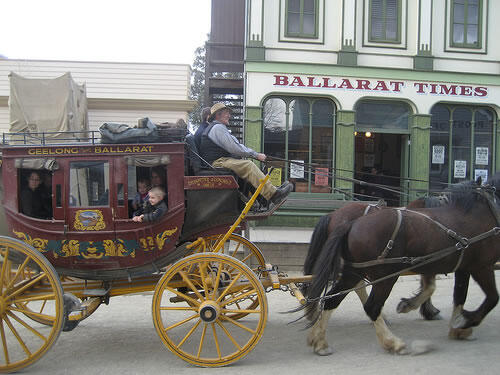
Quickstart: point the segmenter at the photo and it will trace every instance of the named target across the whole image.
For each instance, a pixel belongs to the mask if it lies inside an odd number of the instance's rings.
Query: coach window
[[[477,179],[480,175],[484,182],[493,171],[493,134],[495,134],[495,127],[496,119],[493,111],[485,107],[474,107],[439,104],[434,106],[431,112],[430,159],[430,190],[442,190],[449,184],[466,180]]]
[[[109,162],[100,161],[88,162],[74,162],[70,163],[70,200],[69,205],[73,207],[109,206]]]
[[[263,112],[264,132],[264,153],[283,160],[274,162],[275,172],[273,183],[281,184],[286,178],[295,183],[295,192],[331,193],[332,180],[328,175],[328,171],[333,167],[334,137],[334,105],[332,101],[324,98],[289,97],[272,97],[265,100]],[[313,169],[307,168],[310,163],[316,164]],[[289,163],[286,160],[295,162]]]

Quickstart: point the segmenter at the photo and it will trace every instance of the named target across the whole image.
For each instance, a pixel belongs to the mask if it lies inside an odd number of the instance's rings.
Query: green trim
[[[336,149],[335,166],[338,169],[336,175],[348,179],[354,179],[353,175],[355,159],[354,155],[355,151],[354,142],[355,138],[354,134],[355,122],[355,111],[347,110],[338,110],[336,120],[337,120],[336,127],[335,145]],[[336,177],[335,182],[335,187],[338,189],[353,193],[353,183],[349,181],[345,181]]]
[[[413,200],[425,194],[416,192],[415,189],[420,189],[425,192],[428,191],[429,185],[427,181],[429,177],[430,161],[430,125],[432,116],[428,115],[414,115],[410,118],[412,119],[411,130],[410,159],[409,176],[411,180],[410,183],[410,193],[409,200]]]
[[[245,121],[244,144],[249,147],[258,152],[261,152],[262,148],[262,107],[253,107],[247,106],[245,109]]]
[[[426,71],[433,71],[434,69],[433,63],[434,61],[434,57],[432,56],[427,56],[417,55],[413,57],[413,66],[415,70]]]
[[[397,80],[430,81],[447,82],[482,85],[500,85],[500,76],[477,73],[445,72],[425,72],[403,69],[383,68],[357,67],[351,67],[331,65],[308,64],[272,62],[258,63],[248,62],[246,65],[246,72],[273,73],[307,75],[305,74],[350,77],[359,77],[388,79]]]
[[[357,61],[358,53],[355,51],[342,50],[338,52],[338,56],[337,61],[338,65],[349,66],[357,66]]]

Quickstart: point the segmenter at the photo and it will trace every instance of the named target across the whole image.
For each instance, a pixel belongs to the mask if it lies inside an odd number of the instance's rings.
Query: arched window
[[[276,169],[276,176],[272,183],[279,184],[288,179],[295,183],[295,192],[318,192],[327,193],[332,191],[332,179],[328,177],[327,173],[333,166],[334,154],[334,105],[332,101],[324,98],[289,97],[270,97],[265,101],[263,109],[264,135],[264,152],[268,155],[283,159],[296,161],[296,164],[283,161],[276,161],[273,165]],[[311,163],[319,165],[311,170],[306,166]]]
[[[493,138],[495,119],[494,113],[491,109],[447,104],[436,104],[431,111],[432,117],[431,121],[430,152],[430,190],[442,190],[449,184],[472,179],[476,179],[480,176],[485,180],[490,176],[492,169]]]

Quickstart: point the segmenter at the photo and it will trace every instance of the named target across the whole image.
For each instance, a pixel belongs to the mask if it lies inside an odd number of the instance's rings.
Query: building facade
[[[10,127],[9,122],[9,109],[8,102],[10,89],[9,78],[9,73],[13,72],[27,78],[55,78],[69,72],[77,83],[86,85],[88,109],[89,130],[97,130],[105,122],[123,123],[135,127],[139,118],[148,117],[154,122],[176,122],[179,118],[188,121],[188,112],[194,108],[195,102],[189,99],[191,68],[186,64],[115,63],[104,62],[53,61],[0,59],[0,132],[8,132]]]
[[[245,51],[245,140],[248,145],[280,159],[295,160],[297,164],[276,160],[277,180],[291,179],[297,187],[286,208],[306,217],[317,200],[327,208],[329,200],[371,197],[375,194],[352,182],[353,178],[363,179],[376,170],[382,173],[378,181],[402,191],[402,195],[385,191],[384,198],[392,205],[399,205],[428,192],[442,190],[448,184],[479,177],[486,178],[500,169],[500,130],[498,126],[500,94],[500,47],[494,42],[500,28],[494,20],[500,12],[500,2],[488,0],[246,0],[247,32]],[[291,223],[307,222],[295,219]],[[281,210],[284,216],[292,214]]]

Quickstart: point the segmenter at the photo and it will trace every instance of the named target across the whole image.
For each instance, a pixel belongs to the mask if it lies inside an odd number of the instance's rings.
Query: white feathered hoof
[[[320,356],[327,356],[332,355],[334,351],[333,350],[331,347],[327,346],[327,347],[318,348],[317,350],[315,347],[314,351],[315,353],[316,354]]]
[[[467,323],[467,319],[462,315],[464,314],[458,314],[451,319],[450,324],[451,329],[463,329],[463,328]]]
[[[410,348],[410,354],[414,356],[419,355],[421,355],[435,350],[436,348],[435,344],[429,341],[425,340],[416,340],[411,343]]]
[[[449,331],[448,337],[451,339],[458,340],[472,340],[474,339],[469,336],[471,336],[473,331],[472,327],[464,329],[456,328],[451,327]]]

